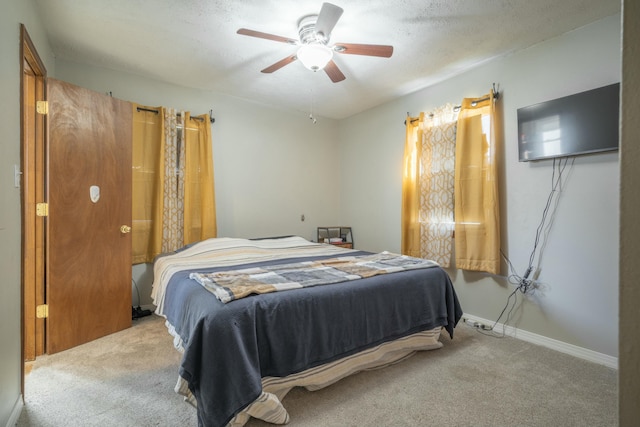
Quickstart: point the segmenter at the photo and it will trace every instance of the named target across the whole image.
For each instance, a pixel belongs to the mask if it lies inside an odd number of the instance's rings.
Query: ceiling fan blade
[[[298,44],[298,41],[290,38],[280,36],[262,32],[257,31],[243,28],[242,28],[237,31],[238,34],[254,37],[271,40],[291,44]]]
[[[333,60],[332,60],[328,62],[329,63],[325,66],[324,70],[331,80],[335,83],[345,80],[345,76],[337,66]]]
[[[322,33],[326,40],[328,40],[332,31],[343,12],[343,9],[338,6],[334,5],[330,3],[323,3],[316,22],[315,27],[315,33]]]
[[[297,59],[297,55],[291,55],[281,60],[262,70],[260,71],[263,73],[272,73],[289,64],[293,62]]]
[[[382,57],[388,58],[392,56],[393,50],[393,46],[385,45],[354,44],[350,43],[336,43],[334,47],[334,51],[338,53],[345,54],[351,54],[371,56]]]

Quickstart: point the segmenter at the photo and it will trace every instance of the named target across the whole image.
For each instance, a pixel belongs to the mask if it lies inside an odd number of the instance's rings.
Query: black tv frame
[[[518,141],[519,161],[523,162],[573,156],[617,150],[619,146],[619,113],[620,83],[614,83],[609,85],[517,109],[518,129]]]

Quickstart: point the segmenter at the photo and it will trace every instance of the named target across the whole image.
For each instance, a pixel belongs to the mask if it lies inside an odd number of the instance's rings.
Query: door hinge
[[[42,319],[44,318],[48,318],[49,313],[48,310],[48,305],[46,304],[42,304],[44,305],[40,305],[36,306],[36,318]]]
[[[36,215],[40,217],[47,217],[49,213],[48,204],[49,203],[37,203],[36,206]]]
[[[44,115],[47,115],[48,113],[48,101],[37,101],[36,104],[36,109],[37,113]]]

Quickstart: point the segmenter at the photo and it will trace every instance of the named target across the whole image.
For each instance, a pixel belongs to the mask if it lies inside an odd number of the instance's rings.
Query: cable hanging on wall
[[[518,293],[525,295],[533,293],[539,287],[538,278],[541,271],[540,267],[547,235],[550,231],[558,204],[560,192],[563,185],[563,175],[568,164],[572,168],[576,157],[566,157],[553,160],[553,165],[551,181],[551,188],[543,210],[541,219],[536,230],[533,247],[529,257],[528,265],[523,275],[519,275],[507,255],[501,250],[501,255],[507,264],[509,272],[508,282],[516,287],[508,296],[504,307],[492,326],[487,327],[481,324],[479,328],[479,332],[489,331],[488,335],[501,338],[505,336],[505,328],[512,318],[513,312],[518,304]],[[502,334],[497,334],[493,332],[499,321],[506,313],[506,318],[502,326]]]

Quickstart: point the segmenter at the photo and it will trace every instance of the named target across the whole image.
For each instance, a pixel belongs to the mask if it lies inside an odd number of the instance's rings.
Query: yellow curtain
[[[478,99],[464,98],[458,117],[455,168],[455,231],[456,267],[460,269],[489,272],[498,275],[500,268],[500,227],[497,168],[497,139],[496,129],[500,129],[495,108],[494,94],[492,90],[488,95]]]
[[[156,255],[161,253],[162,239],[162,223],[164,180],[164,147],[163,124],[164,118],[159,107],[145,107],[134,103],[133,108],[132,176],[133,185],[132,190],[132,258],[133,264],[151,262]]]
[[[185,171],[184,183],[184,243],[187,244],[208,238],[216,237],[217,233],[214,186],[212,145],[209,114],[193,117],[187,112],[184,116],[185,142],[185,162],[188,166]]]
[[[169,108],[134,105],[133,156],[133,214],[132,237],[133,264],[152,262],[157,255],[175,250],[189,243],[217,236],[213,173],[212,146],[209,115],[192,117],[189,112],[180,112]]]
[[[419,221],[420,189],[419,176],[420,178],[419,159],[421,158],[422,140],[420,133],[420,125],[425,115],[422,112],[419,118],[406,117],[406,132],[403,165],[402,198],[401,221],[401,250],[402,254],[416,257],[420,257],[420,225]]]

